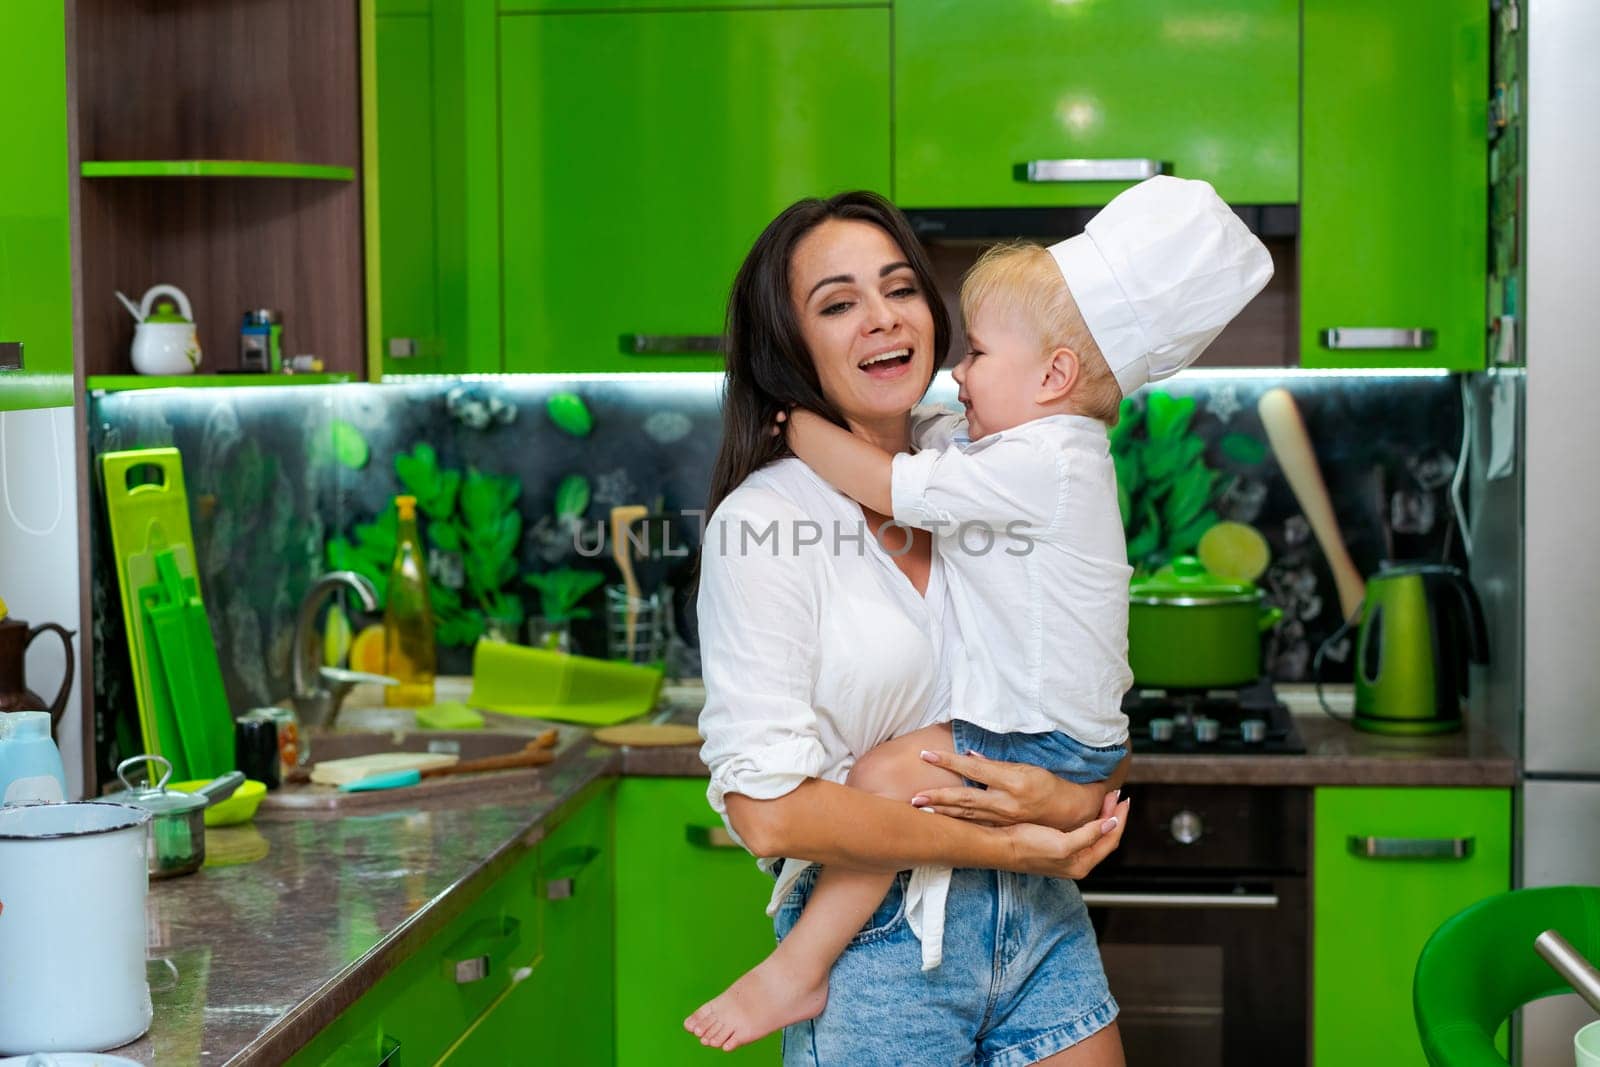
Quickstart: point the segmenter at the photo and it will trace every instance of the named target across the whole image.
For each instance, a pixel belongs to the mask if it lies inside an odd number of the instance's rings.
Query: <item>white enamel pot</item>
[[[63,1051],[97,1052],[115,1048],[141,1036],[150,1027],[152,1008],[145,970],[146,924],[146,811],[121,804],[68,803],[0,807],[0,1056]]]

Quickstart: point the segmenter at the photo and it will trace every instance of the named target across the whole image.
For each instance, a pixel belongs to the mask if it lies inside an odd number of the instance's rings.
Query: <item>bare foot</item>
[[[828,988],[826,971],[815,981],[786,965],[782,956],[776,954],[769,957],[739,979],[722,994],[701,1007],[685,1021],[685,1028],[700,1038],[703,1045],[729,1051],[757,1040],[788,1025],[820,1015],[827,1004]]]

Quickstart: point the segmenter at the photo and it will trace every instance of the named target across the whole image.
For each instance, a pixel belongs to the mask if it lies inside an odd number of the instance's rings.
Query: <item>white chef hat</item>
[[[1157,176],[1123,191],[1095,215],[1082,233],[1050,248],[1089,329],[1126,396],[1150,381],[1163,380],[1193,362],[1236,314],[1263,288],[1274,272],[1269,252],[1206,181]]]

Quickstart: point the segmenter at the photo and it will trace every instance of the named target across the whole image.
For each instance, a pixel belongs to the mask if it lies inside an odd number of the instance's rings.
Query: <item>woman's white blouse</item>
[[[892,738],[949,717],[947,675],[938,669],[946,609],[942,565],[935,553],[926,596],[921,596],[872,535],[859,505],[827,484],[800,460],[789,458],[755,472],[720,504],[704,531],[697,609],[706,703],[700,716],[701,756],[711,772],[707,798],[726,823],[727,793],[765,800],[783,796],[811,777],[843,783],[857,756]],[[787,862],[772,897],[774,910],[808,863]]]

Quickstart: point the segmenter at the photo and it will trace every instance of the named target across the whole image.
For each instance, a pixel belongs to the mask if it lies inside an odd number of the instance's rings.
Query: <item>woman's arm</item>
[[[932,817],[910,805],[813,778],[781,797],[762,801],[731,793],[726,798],[728,816],[738,834],[757,855],[792,857],[864,870],[890,872],[921,865],[986,868],[1079,879],[1119,845],[1129,804],[1125,800],[1105,817],[1066,833],[1032,823],[991,828],[961,819]]]
[[[930,751],[922,754],[925,761],[985,785],[989,788],[951,787],[924,791],[912,800],[913,805],[939,814],[991,824],[1036,823],[1066,831],[1083,825],[1100,813],[1104,799],[1125,782],[1132,754],[1124,757],[1106,781],[1083,784],[1066,781],[1037,766],[991,760],[976,753],[956,754]]]
[[[841,492],[883,515],[892,514],[892,457],[889,453],[806,409],[794,409],[787,417],[787,440],[792,451],[818,474]]]

